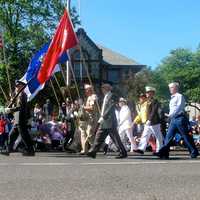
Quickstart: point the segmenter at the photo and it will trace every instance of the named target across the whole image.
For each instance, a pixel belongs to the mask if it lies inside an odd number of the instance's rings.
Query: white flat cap
[[[169,84],[168,83],[168,87],[173,87],[176,86],[174,87],[179,87],[179,83],[177,82],[173,82]]]
[[[127,103],[127,100],[125,98],[121,97],[119,98],[119,102],[123,102]]]
[[[157,90],[155,88],[150,86],[146,86],[145,89],[146,92],[153,91],[155,92]]]
[[[84,85],[84,89],[92,89],[92,85],[86,84]]]

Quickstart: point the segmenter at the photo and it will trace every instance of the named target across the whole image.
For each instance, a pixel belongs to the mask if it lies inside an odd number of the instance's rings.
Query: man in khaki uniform
[[[89,146],[89,145],[91,146],[93,144],[95,136],[95,130],[97,125],[98,117],[97,101],[97,97],[96,94],[95,94],[92,86],[88,84],[85,84],[84,86],[86,97],[87,97],[86,102],[83,107],[83,109],[85,113],[84,121],[80,121],[79,128],[79,129],[81,133],[81,143],[82,149],[81,154],[85,154],[88,152]]]

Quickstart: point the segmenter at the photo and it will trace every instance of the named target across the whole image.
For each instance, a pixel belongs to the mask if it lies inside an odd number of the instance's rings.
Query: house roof
[[[127,57],[122,55],[119,53],[115,52],[112,50],[101,45],[97,45],[99,49],[103,50],[102,51],[103,61],[106,63],[104,64],[119,65],[142,65],[138,63],[135,60],[128,58]]]
[[[104,46],[97,44],[93,41],[91,39],[84,30],[83,28],[79,28],[77,32],[78,37],[82,36],[84,39],[85,40],[97,51],[101,51],[102,52],[103,62],[105,65],[122,66],[144,66],[132,59],[128,58],[127,57]]]

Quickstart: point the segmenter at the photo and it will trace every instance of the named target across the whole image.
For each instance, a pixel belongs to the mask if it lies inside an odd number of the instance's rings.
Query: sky
[[[72,5],[76,6],[77,10],[80,14],[80,18],[82,23],[82,26],[93,41],[133,59],[137,62],[155,68],[159,65],[163,58],[169,55],[171,49],[175,49],[180,47],[184,48],[188,48],[194,51],[200,43],[200,0],[71,0]]]

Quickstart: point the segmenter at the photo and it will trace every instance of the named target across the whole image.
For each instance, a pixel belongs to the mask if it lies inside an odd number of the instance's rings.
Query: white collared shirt
[[[170,118],[174,117],[174,116],[179,114],[183,112],[184,112],[185,108],[185,100],[182,94],[178,93],[176,93],[172,95],[171,98],[169,105],[170,113],[169,111],[169,116]]]
[[[105,94],[102,106],[101,115],[102,117],[105,109],[105,103],[108,96],[111,92],[110,90],[109,92]]]
[[[119,115],[119,133],[123,132],[123,131],[131,128],[132,126],[132,121],[131,112],[128,106],[127,105],[123,105],[120,110]]]

